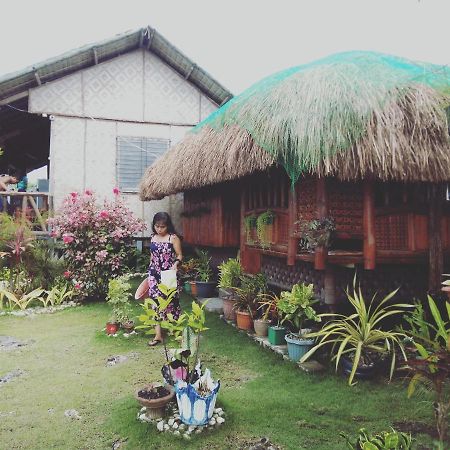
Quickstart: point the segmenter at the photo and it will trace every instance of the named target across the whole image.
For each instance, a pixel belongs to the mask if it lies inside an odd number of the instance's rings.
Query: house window
[[[117,139],[117,167],[116,174],[118,187],[124,192],[136,192],[140,181],[144,174],[146,169],[150,165],[170,147],[170,140],[164,139],[141,137],[133,137],[119,136]]]

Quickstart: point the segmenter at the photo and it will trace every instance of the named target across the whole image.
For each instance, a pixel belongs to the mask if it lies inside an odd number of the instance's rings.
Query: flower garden
[[[161,285],[162,296],[157,300],[133,300],[134,292],[145,276],[148,257],[135,251],[132,236],[144,230],[144,224],[133,217],[116,189],[112,200],[98,201],[91,191],[69,194],[57,215],[48,220],[52,230],[51,240],[37,240],[27,224],[2,214],[0,232],[0,441],[5,448],[87,448],[91,449],[188,448],[373,449],[448,448],[450,340],[449,303],[430,298],[414,305],[411,299],[397,299],[394,292],[383,298],[364,299],[356,281],[348,288],[347,314],[327,313],[314,296],[312,285],[294,285],[291,291],[271,290],[262,274],[252,275],[243,273],[238,259],[230,259],[213,268],[207,252],[201,251],[184,260],[180,272],[186,287],[181,299],[183,314],[177,319],[163,314],[175,292]],[[207,311],[207,303],[198,301],[192,289],[217,280],[224,307],[223,317]],[[154,348],[147,347],[148,336],[158,324],[166,332],[164,342]],[[322,372],[304,371],[313,358]],[[258,346],[247,335],[264,340],[267,346]],[[286,348],[284,359],[274,351]],[[283,330],[281,341],[277,341],[276,331]],[[301,350],[296,349],[299,342],[306,347]]]

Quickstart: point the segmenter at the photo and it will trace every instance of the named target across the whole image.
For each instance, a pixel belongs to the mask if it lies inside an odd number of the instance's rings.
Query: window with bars
[[[126,192],[136,192],[140,181],[145,172],[146,168],[150,165],[170,147],[170,140],[165,139],[142,137],[133,137],[119,136],[117,139],[117,157],[116,161],[117,171],[116,169],[117,184],[121,191]]]

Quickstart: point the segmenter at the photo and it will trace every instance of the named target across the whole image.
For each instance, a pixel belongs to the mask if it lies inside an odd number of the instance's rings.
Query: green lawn
[[[122,449],[213,449],[244,448],[264,436],[284,449],[345,449],[344,441],[339,436],[340,430],[354,434],[362,426],[374,431],[386,429],[396,422],[414,422],[417,428],[433,425],[432,410],[427,397],[407,399],[405,384],[398,380],[388,385],[383,378],[349,387],[344,378],[331,372],[324,375],[309,375],[270,351],[258,346],[244,334],[227,325],[214,315],[208,315],[209,331],[205,334],[202,344],[204,362],[222,382],[218,404],[226,411],[226,422],[217,432],[198,435],[188,442],[172,435],[158,433],[155,427],[136,421],[136,415],[140,408],[133,396],[134,390],[146,382],[160,379],[160,368],[164,359],[161,347],[147,348],[145,336],[135,336],[127,339],[108,337],[101,331],[110,312],[106,304],[93,304],[52,314],[29,317],[0,316],[0,335],[12,336],[20,340],[33,342],[19,350],[0,352],[0,377],[15,369],[24,370],[24,375],[0,386],[0,449],[111,449],[113,442],[127,439]],[[127,362],[111,367],[106,366],[107,357],[120,354],[132,356]],[[420,448],[431,448],[431,438],[425,434],[415,435]],[[64,410],[76,409],[81,417],[80,421],[64,417]]]

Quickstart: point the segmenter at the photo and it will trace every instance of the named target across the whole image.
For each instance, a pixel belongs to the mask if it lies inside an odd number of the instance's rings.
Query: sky
[[[450,0],[230,0],[224,1],[208,0],[125,0],[76,0],[44,0],[36,1],[16,0],[4,6],[0,28],[0,76],[26,67],[90,43],[112,37],[117,34],[149,25],[155,28],[173,44],[234,94],[238,94],[260,79],[275,72],[338,52],[352,50],[372,50],[404,57],[415,60],[445,65],[450,64],[450,46],[448,38],[448,22],[450,15]]]

